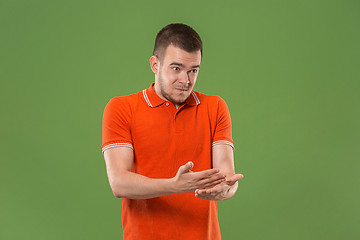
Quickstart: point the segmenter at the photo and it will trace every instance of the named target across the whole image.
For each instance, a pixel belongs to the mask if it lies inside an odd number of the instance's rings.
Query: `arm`
[[[173,178],[167,179],[161,179],[149,178],[131,171],[134,157],[132,149],[127,147],[116,147],[108,149],[104,152],[104,155],[109,182],[114,195],[119,198],[144,199],[157,197],[182,192],[193,192],[199,188],[207,188],[215,186],[225,180],[225,174],[219,173],[219,169],[211,169],[199,172],[193,172],[189,170],[193,167],[192,161],[180,167],[177,173]]]
[[[226,181],[223,182],[211,188],[207,189],[199,189],[194,192],[196,197],[208,200],[224,200],[232,198],[236,192],[238,185],[238,180],[243,178],[243,174],[235,174],[234,165],[233,154],[233,150],[231,146],[223,144],[213,146],[212,152],[212,158],[213,168],[217,168],[226,175]]]

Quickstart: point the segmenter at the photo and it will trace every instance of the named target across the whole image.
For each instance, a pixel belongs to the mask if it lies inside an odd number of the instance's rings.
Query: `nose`
[[[179,83],[185,84],[188,85],[190,84],[190,78],[189,73],[185,72],[183,72],[179,78]]]

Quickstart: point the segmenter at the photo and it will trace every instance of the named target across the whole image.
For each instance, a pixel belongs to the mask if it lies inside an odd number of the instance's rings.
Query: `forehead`
[[[201,54],[200,50],[193,52],[188,52],[182,49],[171,44],[167,48],[163,59],[165,65],[171,64],[173,62],[177,62],[182,64],[185,66],[187,66],[200,65],[201,59]]]

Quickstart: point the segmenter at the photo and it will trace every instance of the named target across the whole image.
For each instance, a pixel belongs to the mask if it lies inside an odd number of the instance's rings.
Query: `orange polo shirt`
[[[219,144],[225,144],[233,146],[230,115],[225,101],[219,97],[206,95],[193,91],[184,104],[177,109],[171,102],[163,100],[153,91],[153,82],[150,87],[138,93],[126,96],[113,97],[106,106],[104,111],[103,120],[102,152],[113,147],[128,147],[134,149],[134,157],[133,172],[152,178],[171,178],[175,176],[179,167],[191,160],[194,164],[192,171],[200,171],[212,168],[212,146]],[[197,198],[194,193],[179,193],[166,196],[148,199],[122,199],[123,240],[153,239],[208,239],[214,240],[221,239],[216,202]]]

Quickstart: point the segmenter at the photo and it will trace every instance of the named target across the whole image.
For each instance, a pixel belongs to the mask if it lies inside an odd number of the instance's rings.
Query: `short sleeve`
[[[121,97],[115,97],[110,100],[106,106],[103,114],[102,129],[102,154],[106,150],[113,147],[129,147],[133,149],[133,146],[131,134],[131,111],[129,103],[125,99]]]
[[[229,111],[227,105],[223,99],[219,97],[219,99],[217,103],[217,109],[216,122],[215,131],[213,139],[212,146],[220,144],[224,144],[229,145],[234,149],[233,141],[232,138],[232,134],[231,119]]]

